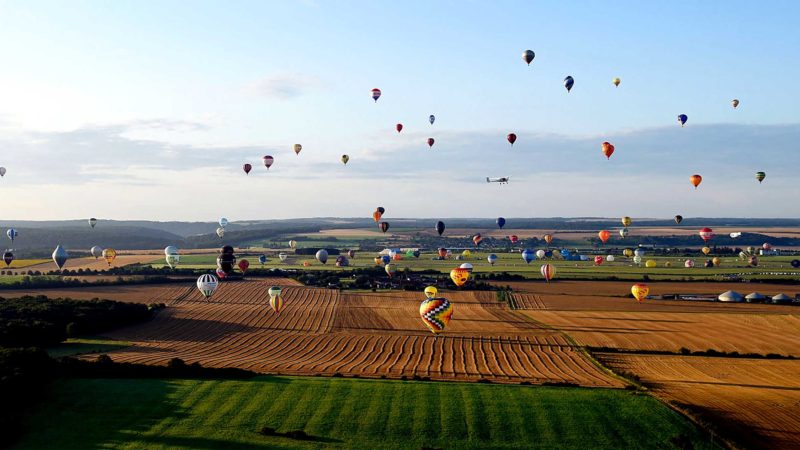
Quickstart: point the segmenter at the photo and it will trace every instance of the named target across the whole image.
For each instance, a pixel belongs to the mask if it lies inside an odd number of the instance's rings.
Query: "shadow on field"
[[[151,322],[135,330],[138,338],[166,341],[189,342],[215,342],[232,333],[246,333],[255,331],[257,328],[236,323],[212,320],[170,317],[166,320],[162,320]],[[122,338],[126,338],[125,334],[121,333]]]

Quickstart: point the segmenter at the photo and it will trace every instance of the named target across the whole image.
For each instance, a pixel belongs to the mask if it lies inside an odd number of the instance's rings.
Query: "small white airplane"
[[[494,182],[496,182],[502,184],[508,184],[510,177],[504,177],[494,178],[486,177],[486,179],[487,183]]]

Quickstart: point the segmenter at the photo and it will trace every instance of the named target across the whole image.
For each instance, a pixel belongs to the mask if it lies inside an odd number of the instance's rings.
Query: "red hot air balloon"
[[[712,229],[707,227],[700,229],[698,235],[706,242],[710,241],[715,235]]]
[[[266,155],[262,157],[262,160],[266,168],[268,169],[272,166],[274,162],[274,158],[270,155]]]
[[[376,103],[379,98],[380,98],[381,94],[381,90],[377,88],[373,88],[371,91],[372,97]]]
[[[434,138],[428,138],[427,140],[427,144],[431,147],[433,146],[435,141]]]
[[[598,255],[594,257],[594,264],[599,266],[600,265],[602,264],[604,260],[603,257]]]
[[[509,143],[513,146],[517,138],[516,134],[512,133],[510,133],[507,135],[507,139]]]
[[[510,234],[509,239],[513,245],[519,242],[519,239],[517,235],[511,235]]]
[[[598,236],[604,245],[609,239],[611,234],[610,232],[606,230],[603,230],[598,233]]]
[[[245,163],[243,166],[243,171],[247,174],[249,174],[252,169],[252,165],[248,163]]]
[[[608,142],[603,142],[602,145],[602,152],[609,160],[615,149],[614,145]]]
[[[401,123],[397,123],[396,126],[396,130],[399,134],[401,132],[403,128],[403,124]]]
[[[246,273],[246,272],[249,267],[249,261],[245,259],[241,259],[238,263],[238,267],[242,273],[242,274]]]

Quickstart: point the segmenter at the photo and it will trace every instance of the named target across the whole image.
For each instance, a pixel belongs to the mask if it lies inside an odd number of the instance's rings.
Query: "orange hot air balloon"
[[[439,257],[444,258],[448,257],[447,256],[447,249],[445,248],[438,248],[438,253]]]
[[[631,288],[631,292],[635,299],[639,302],[643,301],[647,296],[649,292],[649,288],[648,285],[641,283],[636,283]]]
[[[545,234],[543,237],[543,238],[548,245],[549,245],[552,243],[553,237],[551,234]]]
[[[457,267],[459,268],[451,269],[450,276],[453,282],[457,287],[461,287],[468,281],[469,277],[469,270],[465,268]]]
[[[602,153],[609,159],[614,152],[615,148],[616,147],[607,141],[602,143]]]
[[[693,175],[689,177],[691,183],[695,188],[696,189],[702,181],[702,176],[698,174]]]
[[[611,235],[610,231],[605,230],[601,230],[598,234],[599,239],[601,240],[604,245],[609,239]]]
[[[377,222],[379,222],[382,216],[382,214],[380,211],[376,210],[373,214],[372,216],[374,221]]]

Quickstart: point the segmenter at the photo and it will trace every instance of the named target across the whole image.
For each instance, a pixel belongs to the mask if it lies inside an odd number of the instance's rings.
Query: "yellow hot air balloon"
[[[545,234],[543,237],[548,246],[552,243],[553,238],[552,234]]]
[[[109,266],[110,266],[116,257],[117,253],[114,249],[108,248],[109,249],[104,249],[102,253],[103,258],[104,258]]]
[[[290,248],[292,249],[296,249],[297,244],[296,240],[290,240],[289,243]]]
[[[718,257],[714,257],[712,260],[712,264],[716,267],[720,266],[721,263],[721,259]]]
[[[613,78],[612,82],[617,88],[620,85],[621,81],[622,80],[618,77],[614,77],[616,78]]]
[[[633,256],[634,253],[632,249],[628,248],[627,248],[623,250],[623,252],[624,256],[629,257]]]
[[[298,156],[301,151],[302,149],[302,145],[300,144],[294,144],[294,151]]]
[[[710,248],[706,246],[707,247],[703,247],[701,250],[704,255],[708,255],[709,254],[711,250]]]
[[[461,287],[468,281],[469,277],[469,272],[467,269],[458,267],[460,268],[451,269],[450,276],[452,280],[457,287]]]
[[[467,249],[462,252],[462,256],[465,258],[469,258],[471,255],[471,251]]]
[[[425,288],[424,292],[425,296],[429,299],[436,297],[438,293],[438,289],[434,286],[429,286]]]
[[[646,284],[640,283],[636,283],[631,288],[631,292],[635,299],[639,302],[643,301],[647,296],[649,292],[649,288]]]
[[[657,262],[656,261],[651,259],[646,261],[645,266],[648,268],[654,268],[657,266]]]
[[[632,220],[631,217],[627,216],[625,216],[621,218],[621,223],[622,223],[624,227],[628,227],[632,224]]]

